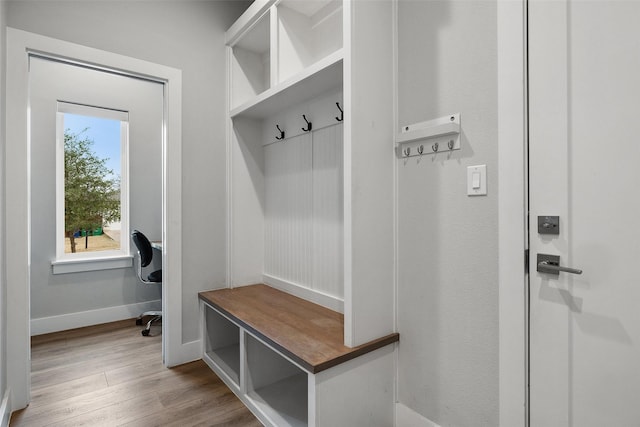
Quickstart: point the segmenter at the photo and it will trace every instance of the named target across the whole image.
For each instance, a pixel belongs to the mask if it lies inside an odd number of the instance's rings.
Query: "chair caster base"
[[[145,329],[141,331],[141,334],[144,336],[149,336],[150,332],[150,330]]]

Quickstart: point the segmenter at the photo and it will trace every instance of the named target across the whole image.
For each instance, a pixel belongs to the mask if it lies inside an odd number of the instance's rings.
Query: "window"
[[[63,102],[58,102],[57,127],[57,140],[56,225],[57,259],[54,265],[54,273],[57,265],[76,264],[88,261],[112,260],[129,255],[128,202],[128,112]],[[117,263],[111,266],[104,265],[94,268],[75,268],[71,271],[124,267]],[[59,272],[70,272],[64,266]]]

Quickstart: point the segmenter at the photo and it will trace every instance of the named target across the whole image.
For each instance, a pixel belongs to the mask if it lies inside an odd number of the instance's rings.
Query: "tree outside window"
[[[95,142],[83,135],[84,131],[76,134],[66,128],[64,136],[64,171],[65,193],[64,208],[65,222],[65,236],[70,240],[70,253],[77,253],[76,237],[84,237],[87,243],[90,235],[101,235],[105,224],[116,222],[120,221],[121,214],[120,207],[120,181],[118,177],[114,177],[114,171],[106,166],[108,158],[101,158],[91,149]],[[120,247],[114,243],[113,248]],[[99,246],[101,249],[105,244]]]
[[[129,256],[128,221],[128,112],[106,108],[75,104],[59,101],[57,118],[56,229],[56,258],[61,261]]]

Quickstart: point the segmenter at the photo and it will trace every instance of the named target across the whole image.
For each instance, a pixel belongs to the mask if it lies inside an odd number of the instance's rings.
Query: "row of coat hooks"
[[[305,132],[309,132],[313,129],[312,124],[309,120],[308,121],[305,114],[301,115],[306,123],[306,128],[304,127],[300,128]],[[344,112],[339,103],[340,102],[336,102],[336,105],[340,112],[340,117],[334,117],[338,122],[342,122],[344,119]],[[279,125],[275,125],[279,133],[279,136],[276,136],[275,139],[280,140],[285,139],[285,131],[281,129]]]

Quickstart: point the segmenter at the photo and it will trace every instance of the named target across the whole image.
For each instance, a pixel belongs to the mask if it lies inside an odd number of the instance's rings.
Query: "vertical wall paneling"
[[[296,284],[307,285],[311,283],[312,209],[312,163],[311,134],[304,134],[265,147],[265,273]]]
[[[339,124],[321,129],[313,133],[313,230],[314,248],[315,252],[313,258],[313,288],[318,291],[342,298],[343,294],[342,278],[343,274],[343,188],[342,180],[343,170],[343,126]]]
[[[295,285],[343,299],[342,275],[343,262],[342,251],[343,228],[342,213],[342,155],[343,125],[336,124],[264,146],[265,164],[265,274]]]

